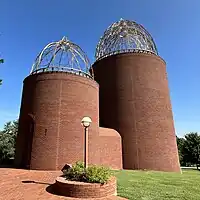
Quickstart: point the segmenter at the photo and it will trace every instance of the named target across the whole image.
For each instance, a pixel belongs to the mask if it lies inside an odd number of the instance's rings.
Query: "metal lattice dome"
[[[77,74],[91,78],[93,78],[93,74],[90,73],[90,68],[91,66],[88,58],[82,49],[77,45],[71,42],[65,37],[63,37],[62,40],[55,42],[49,43],[39,54],[36,58],[36,59],[32,67],[31,74],[39,73],[44,72],[67,72]]]
[[[158,55],[157,49],[152,37],[151,36],[142,25],[135,23],[137,22],[126,20],[120,19],[119,21],[114,23],[110,26],[108,28],[104,33],[105,34],[101,37],[99,42],[96,48],[96,52],[95,54],[96,60],[98,60],[107,56],[119,53],[130,52],[138,52],[142,51],[143,52],[152,53]]]

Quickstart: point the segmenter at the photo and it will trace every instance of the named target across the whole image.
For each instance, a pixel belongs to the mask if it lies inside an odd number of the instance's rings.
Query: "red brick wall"
[[[103,128],[100,127],[99,130],[99,134],[100,138],[99,143],[100,141],[100,164],[105,166],[110,167],[113,169],[122,169],[122,152],[121,137],[118,132],[113,129]]]
[[[20,132],[18,138],[18,146],[17,150],[16,163],[21,166],[25,158],[22,159],[22,151],[26,151],[26,147],[24,148],[19,147],[20,145],[24,146],[23,136],[29,133],[24,122],[27,118],[28,114],[32,114],[35,118],[35,122],[33,139],[31,157],[31,169],[53,170],[62,168],[65,163],[73,163],[78,160],[83,160],[83,141],[84,131],[81,125],[81,120],[83,116],[90,116],[93,121],[89,130],[89,136],[90,140],[89,145],[89,150],[90,154],[89,161],[91,163],[99,163],[99,150],[98,145],[91,141],[93,140],[97,141],[99,124],[98,119],[99,114],[98,107],[98,84],[94,81],[87,78],[65,73],[40,73],[42,74],[31,75],[24,80],[24,87],[20,118],[21,121],[20,126]]]
[[[16,167],[20,167],[24,168],[29,167],[30,163],[31,150],[28,151],[28,145],[31,146],[32,144],[32,137],[33,137],[30,133],[30,129],[29,124],[30,120],[33,120],[33,118],[29,115],[31,112],[32,114],[34,102],[33,104],[34,98],[34,89],[35,89],[34,85],[29,84],[24,84],[23,86],[23,90],[21,104],[20,114],[19,123],[19,127],[17,141],[16,148],[15,163]]]
[[[117,191],[117,182],[115,177],[111,177],[111,179],[105,184],[104,185],[95,183],[86,183],[82,182],[68,181],[66,180],[62,177],[57,177],[56,182],[53,187],[54,192],[57,194],[64,196],[78,198],[100,198],[107,199],[114,195],[116,195]]]
[[[94,63],[93,67],[94,71],[95,79],[99,84],[100,90],[99,98],[100,104],[100,126],[115,129],[121,134],[123,147],[123,167],[126,169],[143,169],[167,171],[180,171],[175,134],[171,104],[169,94],[168,83],[165,62],[159,57],[154,55],[138,53],[124,53],[126,54],[121,54],[110,56]]]

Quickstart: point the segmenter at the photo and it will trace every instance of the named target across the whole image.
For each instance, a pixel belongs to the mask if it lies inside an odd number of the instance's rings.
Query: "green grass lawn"
[[[183,174],[171,173],[162,172],[134,171],[129,171],[123,170],[125,171],[120,171],[114,172],[118,180],[118,195],[126,198],[132,200],[200,200],[200,171],[194,170],[183,170]]]

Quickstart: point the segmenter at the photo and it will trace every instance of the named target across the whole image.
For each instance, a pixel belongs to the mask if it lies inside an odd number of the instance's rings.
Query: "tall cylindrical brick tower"
[[[123,160],[123,167],[126,169],[140,169],[179,172],[180,170],[173,119],[166,70],[166,65],[163,59],[158,55],[155,43],[149,33],[140,25],[135,22],[121,19],[121,20],[113,24],[106,30],[97,47],[96,52],[96,61],[93,66],[95,80],[99,83],[100,122],[100,126],[117,130],[120,134],[122,138]]]
[[[89,71],[90,66],[87,57],[81,49],[81,48],[71,42],[64,37],[62,40],[48,44],[39,54],[33,66],[31,73],[24,81],[23,91],[19,123],[19,135],[18,133],[15,163],[17,167],[45,170],[59,170],[67,163],[73,163],[83,159],[84,130],[81,124],[81,120],[84,116],[88,116],[92,118],[92,123],[89,129],[89,163],[95,164],[99,164],[100,160],[98,144],[94,142],[99,140],[99,115],[98,100],[99,85],[93,80],[93,76]]]

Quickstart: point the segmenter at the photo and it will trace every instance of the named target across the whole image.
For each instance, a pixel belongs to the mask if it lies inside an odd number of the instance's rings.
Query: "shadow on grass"
[[[195,168],[181,168],[181,170],[188,171],[200,171],[200,167],[199,169]]]

